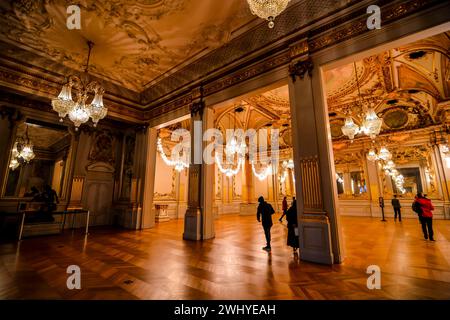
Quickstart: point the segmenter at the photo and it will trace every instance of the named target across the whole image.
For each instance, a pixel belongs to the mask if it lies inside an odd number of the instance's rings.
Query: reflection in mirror
[[[413,168],[398,168],[399,173],[404,176],[404,182],[403,186],[407,195],[411,197],[415,196],[419,192],[424,192],[422,185],[421,177],[420,172],[420,167],[415,167]],[[401,193],[397,188],[395,183],[392,179],[393,190],[394,188],[394,193],[401,194]]]
[[[336,179],[338,195],[344,194],[344,175],[341,173],[336,173]]]
[[[360,195],[367,192],[367,189],[363,173],[362,171],[355,171],[351,172],[351,186],[352,194],[355,195]]]
[[[34,158],[28,162],[18,157],[15,148],[11,151],[11,162],[14,158],[18,158],[18,165],[10,166],[4,192],[4,197],[33,197],[42,192],[47,184],[60,196],[62,191],[62,187],[64,180],[67,156],[70,148],[71,138],[66,127],[42,123],[37,121],[30,120],[25,123],[20,124],[17,129],[15,141],[29,141],[33,148]]]
[[[121,195],[121,199],[130,199],[132,191],[133,186],[133,182],[135,183],[135,179],[133,180],[133,173],[134,155],[136,140],[135,134],[125,136],[124,143],[123,166],[123,177]]]

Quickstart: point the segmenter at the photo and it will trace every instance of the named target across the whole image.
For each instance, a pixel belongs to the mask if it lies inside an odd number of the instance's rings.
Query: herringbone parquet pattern
[[[273,249],[271,254],[261,251],[264,241],[262,229],[253,216],[234,216],[222,216],[216,223],[216,239],[200,242],[182,241],[183,220],[160,223],[156,228],[143,231],[121,231],[108,228],[92,228],[91,233],[87,238],[78,233],[67,232],[63,235],[27,239],[18,244],[0,244],[0,298],[5,299],[223,299],[450,299],[450,221],[435,221],[436,243],[430,243],[422,239],[417,220],[404,220],[401,224],[390,221],[383,224],[378,219],[342,217],[342,227],[346,259],[342,265],[324,266],[299,261],[285,245],[286,227],[277,222],[273,228]],[[380,265],[382,272],[382,290],[368,290],[366,286],[366,267],[372,264]],[[73,264],[79,265],[82,273],[82,290],[68,290],[66,286],[66,267]]]

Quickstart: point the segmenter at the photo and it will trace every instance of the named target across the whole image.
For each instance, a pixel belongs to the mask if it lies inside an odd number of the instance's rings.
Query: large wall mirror
[[[63,186],[66,181],[67,161],[71,145],[71,136],[64,126],[49,124],[33,120],[29,120],[18,125],[10,153],[10,164],[6,180],[3,189],[3,197],[8,198],[22,198],[33,197],[37,194],[41,193],[48,184],[57,194],[60,198],[63,191]],[[30,151],[26,146],[32,145],[31,151],[32,155],[29,157]],[[27,153],[28,153],[28,158],[32,160],[27,161]]]

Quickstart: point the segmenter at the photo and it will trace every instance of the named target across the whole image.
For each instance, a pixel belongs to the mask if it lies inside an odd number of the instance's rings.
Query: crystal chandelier
[[[245,142],[244,138],[241,137],[239,142],[234,132],[236,125],[236,112],[241,112],[244,110],[239,107],[234,109],[233,126],[233,135],[230,140],[226,142],[225,149],[225,154],[227,161],[236,158],[236,164],[234,167],[231,165],[225,168],[222,162],[223,154],[218,152],[215,153],[215,161],[220,172],[228,177],[232,177],[238,173],[245,162],[245,157],[247,150],[247,146]]]
[[[236,138],[237,137],[233,136],[229,144],[226,145],[225,150],[226,158],[228,159],[236,157],[237,158],[237,162],[235,166],[224,167],[221,160],[222,157],[219,152],[215,152],[215,161],[217,165],[220,172],[228,177],[231,177],[237,174],[240,170],[245,161],[245,156],[247,147],[244,141],[238,143]]]
[[[373,140],[379,135],[383,121],[377,116],[375,111],[372,106],[368,107],[363,119],[361,127],[357,126],[349,115],[345,120],[344,126],[341,129],[344,135],[345,135],[353,142],[354,137],[359,133],[363,133],[368,136]],[[357,72],[356,63],[354,63],[354,69],[356,80],[357,88],[358,90],[359,104],[363,110],[364,104],[361,95]]]
[[[279,14],[285,10],[290,0],[247,0],[249,6],[252,14],[269,21],[268,25],[270,29],[274,27],[274,20]]]
[[[349,115],[345,120],[345,124],[344,125],[341,129],[343,134],[347,136],[352,142],[354,138],[359,132],[359,126],[356,125],[353,120]]]
[[[24,163],[28,163],[35,158],[35,154],[33,150],[33,145],[29,139],[28,130],[28,125],[25,132],[25,138],[19,136],[13,146],[11,153],[11,159],[9,167],[13,171],[18,168],[20,164]]]
[[[378,117],[373,109],[374,108],[369,108],[366,114],[366,116],[363,122],[363,126],[359,130],[371,138],[372,140],[376,138],[376,136],[380,133],[382,124],[382,120]]]
[[[173,166],[176,171],[180,172],[184,169],[190,168],[189,167],[189,165],[188,154],[184,154],[182,150],[175,159],[169,159],[166,155],[163,148],[162,143],[162,141],[160,137],[158,137],[157,144],[157,149],[161,156],[161,157],[166,164],[167,165],[172,167]]]
[[[283,173],[281,177],[280,178],[280,182],[283,184],[288,176],[288,169],[294,170],[294,163],[292,159],[287,160],[289,161],[284,160],[282,163]]]
[[[371,149],[370,149],[367,155],[367,159],[370,161],[382,160],[383,161],[389,161],[392,157],[392,155],[388,149],[384,146],[382,146],[377,154],[373,148]]]
[[[238,156],[237,163],[235,167],[234,168],[230,166],[231,167],[225,168],[222,163],[222,162],[218,153],[216,153],[215,158],[216,163],[220,172],[228,177],[231,177],[237,174],[242,166],[246,158]]]
[[[87,42],[89,48],[85,70],[85,75],[83,80],[81,76],[70,75],[67,82],[63,85],[62,89],[57,98],[52,99],[52,104],[53,110],[57,112],[62,123],[64,117],[68,116],[75,126],[75,130],[78,130],[79,126],[87,122],[91,117],[94,127],[97,126],[98,122],[106,116],[108,111],[106,107],[104,107],[103,98],[104,89],[95,81],[89,82],[88,76],[88,71],[90,55],[94,44],[90,41]],[[75,101],[72,98],[72,89],[78,90]],[[88,104],[86,104],[90,93],[94,94],[93,100]]]
[[[252,160],[251,165],[253,174],[261,181],[265,180],[269,175],[272,175],[272,163],[269,163],[264,169],[259,172],[256,171],[255,165],[253,161]]]

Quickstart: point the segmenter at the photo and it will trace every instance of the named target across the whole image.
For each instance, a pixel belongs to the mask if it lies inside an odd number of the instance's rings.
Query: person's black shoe
[[[428,236],[426,234],[424,237],[425,240],[428,240]]]
[[[271,247],[267,246],[262,248],[262,249],[266,251],[271,251]]]
[[[431,239],[429,240],[434,242],[436,240],[433,238],[429,238]]]

